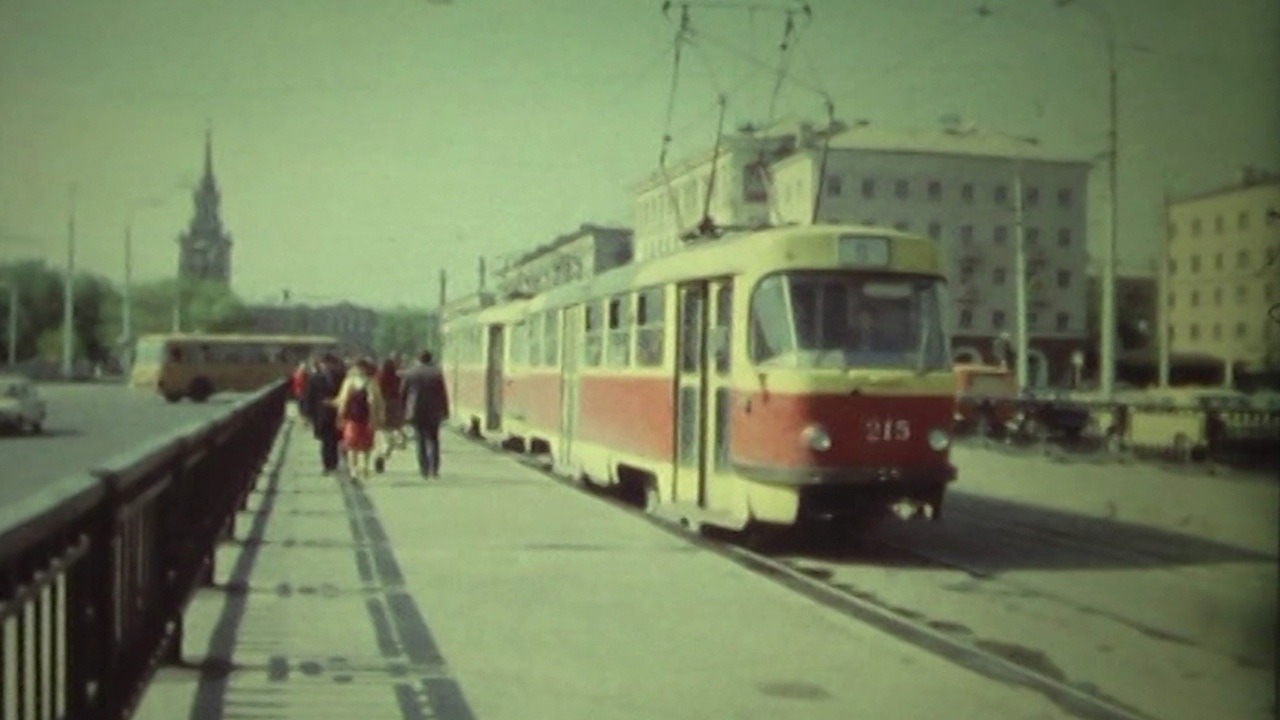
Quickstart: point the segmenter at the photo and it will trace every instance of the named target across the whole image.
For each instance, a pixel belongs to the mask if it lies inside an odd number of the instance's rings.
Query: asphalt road
[[[65,475],[85,470],[119,453],[176,430],[198,420],[209,419],[228,409],[241,394],[219,394],[203,405],[185,401],[170,405],[157,394],[114,384],[85,383],[81,384],[41,384],[40,391],[50,406],[44,434],[38,435],[0,435],[0,503],[7,503],[39,489],[42,484]]]

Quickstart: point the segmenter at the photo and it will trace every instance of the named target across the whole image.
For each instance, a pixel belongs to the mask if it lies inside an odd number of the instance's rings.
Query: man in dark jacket
[[[438,477],[440,462],[439,430],[441,423],[449,417],[448,397],[443,375],[439,367],[433,364],[432,352],[424,351],[419,356],[417,364],[401,375],[401,402],[406,414],[406,423],[414,428],[418,462],[420,471],[424,477]]]
[[[319,368],[307,378],[303,397],[304,403],[303,412],[311,420],[314,436],[320,443],[321,457],[325,475],[337,471],[339,461],[337,409],[332,402],[340,388],[345,374],[340,360],[332,354],[326,354],[321,360]]]

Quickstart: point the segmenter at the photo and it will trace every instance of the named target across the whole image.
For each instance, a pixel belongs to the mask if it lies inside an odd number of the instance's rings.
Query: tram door
[[[695,282],[678,285],[676,367],[676,405],[674,502],[702,505],[704,501],[706,438],[706,372],[708,304],[708,282]]]
[[[582,328],[582,318],[583,306],[579,305],[564,309],[560,325],[562,336],[560,355],[562,366],[561,408],[560,434],[556,462],[562,464],[570,464],[573,458],[573,439],[576,433],[579,405],[579,367],[581,352],[578,342]]]
[[[486,411],[485,430],[490,431],[500,430],[503,404],[505,340],[503,325],[494,324],[488,327],[488,336],[486,367]]]
[[[709,509],[726,509],[729,505],[728,484],[719,481],[719,475],[730,475],[729,458],[729,426],[731,414],[731,352],[733,308],[733,289],[732,278],[726,278],[708,282],[704,352],[702,361],[703,375],[703,404],[705,420],[702,429],[704,450],[701,460],[702,466],[703,502]]]

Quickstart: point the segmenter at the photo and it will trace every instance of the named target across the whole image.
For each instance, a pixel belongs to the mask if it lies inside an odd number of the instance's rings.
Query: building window
[[[930,222],[928,226],[928,235],[931,239],[938,240],[941,236],[941,224],[935,221],[936,222]]]
[[[1178,226],[1174,221],[1169,221],[1167,228],[1168,238],[1172,240],[1176,238],[1178,233]]]
[[[898,180],[895,184],[895,196],[900,199],[906,199],[909,195],[909,183],[905,180]]]
[[[1248,299],[1248,285],[1238,285],[1236,293],[1236,300],[1238,304],[1245,304]]]
[[[1192,274],[1197,273],[1201,270],[1200,255],[1192,255],[1191,259],[1190,270]]]
[[[1190,340],[1194,341],[1198,341],[1200,334],[1199,327],[1197,323],[1191,323],[1189,330]]]
[[[1030,187],[1026,189],[1024,202],[1027,207],[1034,207],[1038,205],[1040,198],[1040,192],[1038,187]]]
[[[1175,332],[1175,326],[1171,324],[1167,327],[1168,333],[1169,342],[1171,343],[1174,341],[1176,333]]]
[[[1222,303],[1222,288],[1214,288],[1213,295],[1213,301],[1215,306],[1220,306]]]
[[[1062,188],[1058,190],[1057,197],[1059,206],[1065,208],[1070,207],[1072,203],[1072,190],[1069,188]]]
[[[1173,276],[1176,272],[1177,268],[1177,262],[1173,258],[1169,259],[1167,264],[1168,268],[1168,274]]]
[[[995,310],[992,314],[992,324],[995,329],[1004,329],[1006,316],[1004,310]]]
[[[1215,270],[1222,270],[1224,267],[1224,254],[1220,252],[1215,255]]]
[[[1199,305],[1200,296],[1198,290],[1192,290],[1190,296],[1190,307],[1198,307]]]
[[[1248,325],[1243,322],[1238,322],[1235,328],[1235,335],[1237,339],[1247,339],[1248,333]]]
[[[861,186],[861,193],[864,198],[875,198],[875,186],[876,188],[875,179],[863,179]]]
[[[840,175],[831,174],[826,177],[826,194],[831,197],[837,197],[841,195],[842,191],[842,179]]]
[[[971,327],[973,318],[971,309],[962,309],[959,316],[959,327],[967,329]]]
[[[1201,235],[1202,227],[1202,221],[1198,218],[1194,218],[1191,223],[1191,233],[1193,237],[1198,237]]]
[[[1040,235],[1040,228],[1036,227],[1026,228],[1026,238],[1028,245],[1034,246],[1038,244]]]
[[[1070,286],[1071,274],[1069,270],[1059,270],[1057,274],[1057,283],[1059,288],[1067,288]]]
[[[1037,328],[1039,320],[1038,314],[1034,312],[1030,312],[1027,316],[1027,320],[1029,328]]]
[[[1069,329],[1070,321],[1070,315],[1066,312],[1058,312],[1056,316],[1056,329],[1060,332],[1066,331]]]
[[[1249,265],[1249,254],[1247,250],[1239,250],[1237,257],[1237,269],[1247,269]]]
[[[1007,226],[999,225],[994,228],[994,240],[996,245],[1003,245],[1007,242],[1008,230]]]
[[[1249,229],[1250,225],[1250,216],[1248,211],[1241,211],[1238,216],[1237,224],[1239,230],[1243,231]]]
[[[1008,196],[1008,188],[1004,185],[999,185],[995,187],[993,195],[995,203],[1001,205],[1007,204]]]
[[[1006,270],[1002,267],[998,267],[993,269],[993,283],[997,285],[1003,285],[1006,280]]]
[[[972,202],[974,199],[974,187],[971,183],[967,183],[961,186],[961,197],[964,202]]]
[[[961,241],[966,244],[972,244],[974,233],[974,229],[972,225],[964,225],[960,227],[960,233]]]
[[[1217,215],[1214,222],[1215,230],[1216,234],[1223,234],[1225,226],[1224,219],[1222,215]]]
[[[894,228],[899,231],[904,232],[908,231],[909,227],[909,223],[906,221],[899,221],[894,224]]]
[[[1070,228],[1063,227],[1058,230],[1057,237],[1057,245],[1060,247],[1068,247],[1071,243],[1071,232]]]
[[[941,199],[942,195],[942,190],[941,183],[935,180],[928,183],[928,196],[930,200],[937,201]]]
[[[1167,307],[1171,308],[1175,307],[1175,303],[1176,293],[1172,292],[1169,292],[1167,298]]]
[[[1220,340],[1222,335],[1221,331],[1222,329],[1220,323],[1214,323],[1211,329],[1211,333],[1212,339],[1216,340]]]

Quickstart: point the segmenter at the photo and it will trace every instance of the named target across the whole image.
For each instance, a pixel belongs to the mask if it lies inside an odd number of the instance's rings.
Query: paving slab
[[[443,477],[424,481],[403,454],[364,486],[321,474],[315,442],[288,424],[280,442],[283,464],[261,483],[233,541],[219,550],[216,586],[199,592],[188,614],[183,665],[159,670],[136,716],[141,720],[240,718],[452,719],[795,718],[1055,718],[1069,715],[1037,693],[978,675],[816,603],[647,522],[572,490],[485,448],[446,434]]]

